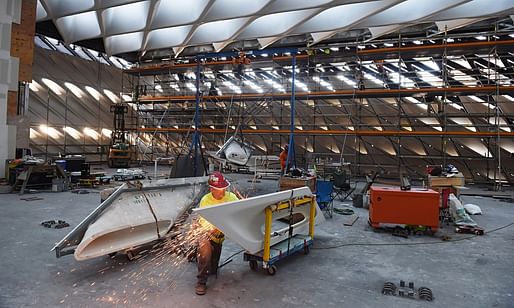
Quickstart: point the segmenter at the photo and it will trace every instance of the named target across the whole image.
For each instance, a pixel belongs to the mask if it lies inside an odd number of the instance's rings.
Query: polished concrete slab
[[[207,295],[201,297],[194,294],[196,265],[163,250],[144,254],[142,258],[130,262],[123,254],[78,262],[70,255],[57,259],[49,249],[98,205],[100,198],[98,190],[88,189],[89,194],[59,193],[41,193],[22,196],[38,196],[44,200],[25,201],[17,194],[0,194],[0,257],[2,270],[0,274],[0,307],[111,307],[116,305],[130,307],[268,307],[272,306],[297,307],[514,307],[514,225],[493,232],[489,231],[514,223],[514,204],[491,198],[464,196],[462,201],[480,205],[485,215],[472,217],[487,230],[484,236],[457,235],[452,226],[446,226],[434,236],[411,236],[407,238],[394,237],[389,232],[375,232],[367,225],[367,209],[354,209],[359,218],[353,226],[343,226],[348,217],[336,214],[317,229],[313,248],[308,255],[299,254],[278,263],[278,272],[273,276],[251,271],[247,263],[242,260],[241,248],[228,239],[224,245],[222,261],[236,254],[230,263],[221,268],[217,278],[209,278]],[[428,302],[384,295],[380,292],[384,282],[413,281],[416,285],[432,288],[434,301]],[[233,188],[249,196],[275,191],[278,186],[277,181],[267,180],[253,182],[251,175],[228,175],[233,181]],[[71,228],[57,229],[44,228],[40,222],[59,218],[70,223]],[[442,234],[450,235],[451,241],[441,241]],[[336,202],[338,208],[351,204]]]

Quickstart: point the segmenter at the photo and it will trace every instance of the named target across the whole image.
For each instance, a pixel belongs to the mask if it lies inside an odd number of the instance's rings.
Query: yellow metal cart
[[[305,196],[301,198],[293,199],[269,206],[265,210],[265,224],[263,249],[256,254],[244,253],[244,261],[249,261],[250,268],[255,271],[259,269],[259,262],[262,262],[262,268],[266,270],[269,275],[274,275],[277,270],[275,263],[297,252],[302,251],[306,254],[308,254],[313,243],[316,202],[315,196]],[[289,235],[287,239],[271,246],[272,227],[273,217],[273,213],[282,213],[286,211],[292,212],[295,207],[300,207],[302,206],[309,206],[309,229],[308,234],[299,234],[293,235],[292,225],[294,224],[294,215],[290,215],[289,220]]]

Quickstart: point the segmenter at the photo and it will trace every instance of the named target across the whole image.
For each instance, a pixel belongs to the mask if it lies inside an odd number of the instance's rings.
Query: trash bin
[[[55,164],[61,167],[62,170],[66,171],[67,164],[66,160],[55,160]]]

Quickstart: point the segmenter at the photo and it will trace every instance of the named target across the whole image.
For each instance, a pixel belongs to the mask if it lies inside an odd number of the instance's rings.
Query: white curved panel
[[[169,231],[177,218],[185,212],[193,202],[198,200],[204,191],[202,187],[206,186],[206,176],[205,177],[191,178],[170,179],[154,181],[142,181],[144,190],[137,190],[131,189],[127,186],[99,215],[95,220],[85,226],[87,227],[74,253],[75,258],[80,261],[139,246],[165,236]],[[67,237],[75,231],[74,229]]]
[[[506,10],[514,9],[514,1],[510,0],[473,0],[473,1],[466,3],[440,13],[433,17],[434,20],[445,20],[465,18],[474,18],[499,13]]]
[[[140,2],[114,7],[107,9],[102,12],[102,18],[105,35],[109,35],[142,30],[146,25],[146,24],[150,3],[145,1],[146,2]]]
[[[42,5],[40,1],[37,2],[36,15],[36,19],[38,22],[44,20],[48,15],[46,11]]]
[[[209,1],[207,0],[190,0],[186,1],[174,0],[173,1],[167,0],[159,0],[156,4],[154,11],[155,12],[153,17],[151,27],[154,28],[168,27],[190,23],[194,22],[199,18]]]
[[[393,32],[396,31],[401,28],[401,26],[395,25],[391,25],[389,26],[371,27],[368,29],[370,32],[372,36],[372,38],[376,38]]]
[[[261,10],[264,6],[270,2],[270,0],[254,0],[250,1],[232,0],[217,0],[213,4],[205,18],[205,20],[210,21],[210,20],[227,19],[236,17],[240,17],[253,14]]]
[[[463,19],[456,19],[441,21],[436,21],[435,23],[438,28],[439,31],[441,32],[454,30],[480,21],[484,19],[482,18],[467,18]]]
[[[266,13],[270,13],[284,11],[288,11],[315,7],[330,3],[333,0],[277,0],[272,2],[268,8],[266,9]]]
[[[321,32],[311,33],[311,37],[313,38],[313,43],[312,41],[311,45],[316,44],[321,41],[331,37],[337,33],[337,31],[324,31],[326,32]]]
[[[237,39],[241,39],[259,37],[264,37],[277,35],[287,31],[292,27],[311,15],[315,13],[318,9],[311,9],[307,10],[303,10],[266,15],[258,18],[245,28]]]
[[[56,25],[64,39],[68,43],[97,37],[101,35],[101,32],[96,12],[85,12],[87,13],[78,14],[64,17],[60,18],[55,21]]]
[[[263,227],[265,220],[265,208],[271,205],[294,198],[313,195],[308,187],[304,187],[296,189],[278,192],[208,207],[194,209],[194,211],[224,232],[226,236],[251,253],[255,253],[263,249]],[[295,207],[293,213],[301,213],[306,219],[294,225],[294,234],[308,234],[309,205]],[[271,246],[283,240],[287,239],[287,231],[287,227],[272,230],[277,232],[271,238]],[[289,211],[274,213],[273,219],[276,220],[289,216]],[[316,223],[324,222],[324,218],[318,206],[316,206]]]
[[[42,0],[45,4],[49,11],[52,18],[56,18],[72,14],[81,12],[92,9],[95,5],[94,0],[73,1],[51,0]]]
[[[136,33],[131,33],[114,36],[109,37],[105,38],[105,42],[106,52],[110,55],[139,50],[141,48],[143,37],[143,32],[134,32]]]
[[[195,44],[217,42],[226,40],[233,36],[248,20],[248,18],[237,18],[239,19],[224,20],[206,23],[199,26],[191,38],[188,44]]]
[[[103,8],[105,8],[117,6],[130,3],[142,1],[140,0],[96,0],[100,3],[100,7]]]
[[[470,1],[471,0],[407,0],[392,7],[386,10],[368,18],[358,26],[367,27],[374,27],[405,23],[425,18],[431,15],[460,4]]]
[[[168,28],[160,29],[151,31],[148,35],[146,49],[153,49],[164,48],[172,46],[177,46],[182,44],[191,30],[192,26],[188,25],[189,26],[183,26]]]
[[[259,44],[261,47],[261,49],[265,48],[281,38],[282,37],[277,36],[275,37],[261,38],[257,38],[257,40]]]
[[[386,0],[382,1],[377,1],[361,3],[342,5],[327,9],[315,16],[296,28],[293,32],[296,34],[328,31],[346,27],[359,21],[368,16],[369,16],[401,1],[402,0]]]

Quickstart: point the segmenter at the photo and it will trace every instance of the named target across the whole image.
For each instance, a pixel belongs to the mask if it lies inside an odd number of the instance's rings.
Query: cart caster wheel
[[[130,250],[131,251],[127,251],[126,255],[128,260],[131,261],[135,259],[136,257],[136,255],[134,251]]]
[[[304,249],[304,254],[306,255],[310,253],[310,247],[309,246],[305,246]]]
[[[271,266],[267,268],[267,273],[272,276],[276,274],[277,271],[277,267],[275,265],[271,265]]]
[[[258,264],[256,260],[250,260],[249,262],[249,266],[252,271],[257,271],[258,269]]]

